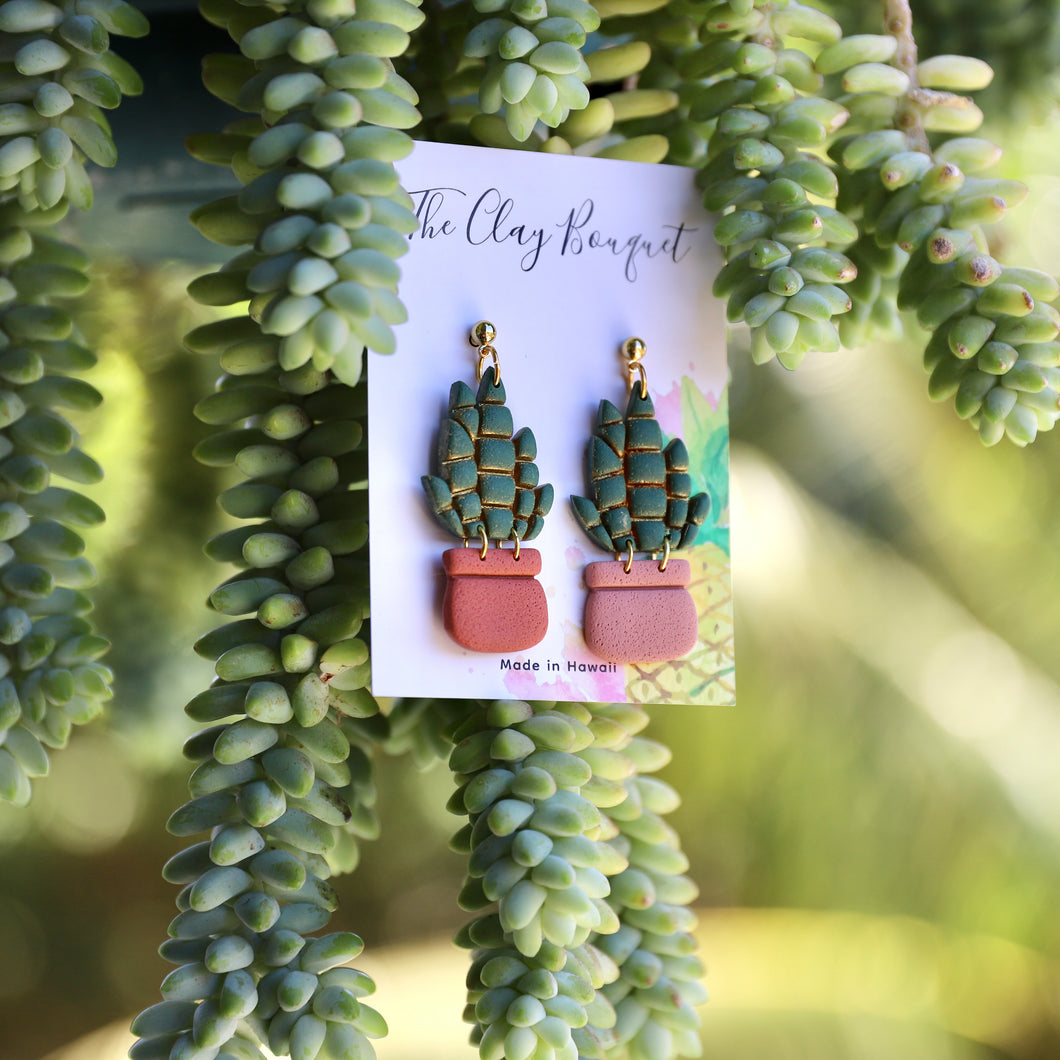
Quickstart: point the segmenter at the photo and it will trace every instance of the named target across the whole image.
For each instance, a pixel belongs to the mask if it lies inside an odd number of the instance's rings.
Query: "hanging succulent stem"
[[[654,1060],[659,1057],[692,1057],[700,1055],[698,1006],[706,1001],[706,993],[700,982],[703,971],[694,934],[695,916],[687,907],[699,894],[694,882],[684,874],[689,866],[676,834],[663,818],[681,802],[675,790],[651,774],[666,766],[671,754],[665,746],[638,734],[649,722],[646,713],[634,707],[617,705],[597,708],[599,724],[610,723],[611,749],[621,754],[606,777],[623,789],[606,811],[618,831],[610,843],[628,860],[628,867],[612,878],[608,902],[619,917],[618,931],[593,940],[619,967],[619,977],[602,988],[616,1013],[615,1045],[608,1053],[609,1060]]]
[[[409,153],[413,143],[404,130],[419,124],[415,90],[394,71],[392,59],[403,55],[423,17],[417,6],[404,0],[365,0],[352,18],[343,4],[288,5],[285,15],[261,21],[261,9],[230,0],[210,0],[207,17],[225,27],[241,47],[242,56],[213,56],[204,67],[207,86],[224,100],[255,115],[221,133],[194,137],[188,147],[206,161],[229,164],[245,187],[239,194],[202,207],[191,218],[207,237],[232,246],[254,245],[215,274],[204,278],[191,289],[195,298],[221,306],[251,298],[250,313],[265,334],[280,338],[279,366],[289,371],[310,363],[352,386],[359,380],[365,347],[383,353],[394,352],[393,326],[407,318],[396,292],[399,275],[396,259],[408,251],[407,236],[418,224],[392,163]]]
[[[73,375],[94,365],[95,355],[79,343],[71,316],[57,304],[87,288],[87,258],[75,248],[49,236],[33,224],[36,218],[15,204],[0,207],[0,283],[7,286],[8,300],[0,309],[0,386],[0,622],[0,798],[20,805],[30,801],[30,778],[44,776],[50,767],[46,748],[63,748],[73,725],[88,722],[99,714],[110,695],[111,670],[97,661],[110,645],[95,633],[87,616],[92,606],[83,591],[95,581],[94,569],[83,557],[84,543],[78,531],[101,523],[104,517],[98,505],[57,482],[94,483],[102,476],[99,466],[79,448],[79,437],[60,409],[93,409],[101,399],[96,389]]]
[[[965,93],[986,86],[993,73],[982,60],[947,55],[917,62],[908,6],[897,3],[887,6],[891,36],[861,39],[857,48],[838,43],[820,52],[815,64],[826,73],[841,73],[848,107],[863,119],[863,129],[832,145],[846,201],[859,203],[856,215],[862,231],[853,255],[862,273],[852,290],[856,301],[852,314],[861,324],[896,300],[898,309],[915,310],[919,324],[933,333],[925,351],[925,365],[930,372],[929,394],[935,401],[953,398],[958,416],[971,421],[985,444],[994,444],[1006,435],[1018,445],[1026,445],[1060,418],[1060,315],[1049,303],[1060,294],[1060,284],[1039,270],[1004,266],[991,256],[984,229],[1025,197],[1026,189],[1020,182],[978,176],[1000,159],[998,147],[968,134],[977,130],[983,115]],[[872,63],[857,51],[880,48]]]
[[[701,16],[700,47],[685,55],[681,68],[691,82],[687,93],[693,122],[715,121],[698,178],[708,210],[724,211],[713,232],[728,261],[714,284],[715,295],[726,298],[729,321],[745,321],[750,329],[752,357],[759,363],[778,358],[785,367],[795,368],[809,351],[839,349],[838,318],[851,307],[845,288],[858,272],[843,250],[857,239],[857,226],[837,203],[838,185],[833,168],[820,158],[820,149],[850,118],[845,105],[821,96],[822,80],[803,51],[783,46],[786,38],[797,37],[826,47],[842,40],[842,30],[832,18],[797,2],[782,6],[760,3],[707,9]]]
[[[585,107],[590,97],[585,83],[590,74],[581,53],[587,34],[599,28],[600,16],[586,0],[488,0],[473,0],[474,9],[487,16],[469,31],[462,47],[465,55],[486,60],[479,89],[479,105],[485,114],[502,113],[508,131],[517,142],[527,141],[539,120],[553,129],[571,113]]]
[[[467,813],[471,822],[454,837],[454,847],[471,855],[461,905],[480,914],[457,937],[472,950],[467,1019],[482,1060],[583,1057],[589,1060],[649,1060],[698,1055],[698,1018],[694,1007],[704,1001],[688,903],[697,895],[675,835],[661,818],[678,804],[674,791],[650,775],[668,762],[666,747],[637,735],[648,722],[643,710],[631,705],[493,703],[476,711],[456,731],[451,761],[460,785],[449,804],[454,813]]]
[[[195,413],[221,430],[196,448],[198,458],[214,466],[234,465],[246,478],[221,496],[226,513],[251,522],[210,541],[209,555],[243,569],[211,594],[211,607],[235,619],[201,639],[195,649],[215,662],[217,683],[190,703],[188,713],[209,726],[187,744],[193,798],[170,819],[170,830],[181,836],[211,833],[166,864],[165,877],[184,886],[163,956],[180,966],[162,984],[163,1001],[134,1020],[135,1058],[260,1057],[262,1048],[304,1060],[371,1056],[370,1040],[386,1032],[382,1018],[359,999],[375,989],[369,977],[345,965],[362,947],[349,931],[318,935],[338,903],[328,878],[355,865],[358,839],[376,834],[370,754],[387,730],[369,691],[368,646],[360,631],[367,612],[367,526],[364,349],[393,350],[392,324],[403,319],[395,263],[416,223],[392,164],[412,147],[402,129],[418,123],[414,91],[392,69],[423,16],[406,0],[365,0],[356,7],[309,1],[278,13],[226,0],[211,0],[206,12],[240,44],[241,57],[215,57],[206,64],[206,82],[217,94],[253,114],[224,133],[193,138],[196,154],[231,167],[245,186],[240,194],[196,211],[196,224],[219,243],[252,247],[190,286],[193,297],[216,306],[249,302],[248,312],[195,329],[185,340],[192,350],[219,356],[226,375]]]
[[[88,256],[51,233],[72,206],[86,211],[92,204],[92,188],[85,170],[86,160],[111,167],[118,158],[102,108],[113,108],[143,87],[135,71],[109,50],[109,33],[138,36],[148,31],[144,15],[122,0],[54,4],[42,1],[0,5],[0,49],[5,67],[4,103],[0,107],[0,799],[22,805],[31,799],[31,779],[49,772],[48,749],[65,747],[72,727],[97,717],[110,695],[111,670],[97,661],[110,645],[94,632],[87,615],[92,606],[83,592],[96,578],[78,531],[105,518],[97,505],[52,479],[88,485],[99,480],[102,470],[79,447],[78,435],[61,411],[96,408],[100,393],[75,375],[95,365],[95,355],[83,346],[67,306],[88,288]]]
[[[459,900],[463,908],[479,913],[457,937],[458,943],[472,949],[467,1020],[473,1024],[472,1038],[483,1060],[603,1058],[616,1015],[599,988],[617,977],[618,967],[588,940],[593,933],[607,934],[617,929],[619,921],[605,900],[611,889],[607,879],[627,864],[606,841],[613,832],[599,807],[609,802],[610,788],[594,776],[596,729],[592,708],[576,704],[496,702],[476,710],[456,730],[450,764],[460,785],[449,804],[454,813],[469,815],[469,824],[454,837],[453,847],[469,855],[468,876]]]
[[[236,1057],[259,1057],[261,1045],[286,1056],[335,1058],[370,1049],[367,1039],[386,1032],[381,1017],[358,1000],[374,989],[368,977],[345,966],[362,946],[348,931],[314,936],[328,922],[338,900],[327,879],[356,863],[356,839],[376,834],[370,754],[379,734],[375,702],[366,690],[369,652],[359,632],[367,607],[363,565],[355,555],[366,544],[363,437],[364,387],[347,388],[309,367],[283,374],[274,364],[201,401],[197,412],[205,421],[231,427],[200,444],[198,456],[211,464],[234,463],[247,478],[221,495],[226,512],[252,522],[211,541],[210,555],[245,568],[211,594],[211,607],[236,619],[199,640],[196,651],[215,661],[218,682],[187,705],[190,716],[209,725],[186,745],[185,756],[199,763],[189,782],[193,799],[173,815],[168,828],[181,837],[211,832],[166,864],[165,878],[184,886],[163,955],[179,966],[162,984],[163,1001],[137,1017],[133,1057],[209,1055],[215,1047]],[[244,427],[247,399],[266,407]],[[276,339],[262,337],[261,342],[276,352]]]

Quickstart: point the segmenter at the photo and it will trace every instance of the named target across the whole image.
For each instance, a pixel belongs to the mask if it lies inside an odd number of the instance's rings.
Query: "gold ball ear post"
[[[496,337],[496,329],[494,324],[487,320],[480,320],[472,327],[470,335],[470,341],[473,346],[477,348],[491,345]]]
[[[646,353],[646,345],[644,341],[638,337],[629,337],[623,345],[623,352],[628,361],[635,363],[640,362]]]

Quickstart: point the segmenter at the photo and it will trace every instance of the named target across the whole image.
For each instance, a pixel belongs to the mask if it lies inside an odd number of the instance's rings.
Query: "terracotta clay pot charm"
[[[627,574],[623,561],[597,561],[585,567],[585,582],[588,592],[584,611],[583,632],[587,646],[600,658],[614,662],[650,663],[681,658],[695,646],[698,634],[698,617],[695,604],[687,588],[690,580],[690,564],[684,560],[670,560],[665,569],[656,560],[636,560]]]
[[[571,496],[574,512],[583,529],[595,543],[625,560],[589,563],[584,572],[587,592],[582,631],[587,645],[598,657],[612,662],[645,663],[678,659],[692,650],[698,638],[698,619],[695,603],[687,588],[691,570],[687,561],[669,558],[671,551],[691,544],[710,510],[710,497],[705,493],[692,494],[689,456],[683,442],[675,437],[665,445],[648,391],[642,359],[646,348],[640,339],[629,339],[624,346],[630,390],[625,416],[610,401],[601,401],[589,449],[588,474],[590,497]],[[636,551],[652,555],[650,560],[635,560]]]
[[[536,549],[522,548],[517,559],[514,550],[489,549],[483,557],[477,549],[453,548],[442,554],[447,583],[443,603],[443,617],[445,628],[454,641],[471,651],[489,653],[510,653],[522,651],[539,643],[546,633],[548,621],[547,603],[543,587],[536,579],[541,570],[541,555]]]
[[[491,344],[496,332],[492,325],[482,320],[472,329],[471,342],[479,351],[477,394],[461,381],[452,384],[448,412],[439,435],[436,456],[437,475],[423,475],[422,484],[438,522],[466,545],[447,551],[442,558],[448,582],[443,603],[443,625],[456,644],[475,652],[504,653],[524,650],[542,641],[548,624],[545,592],[535,577],[541,570],[541,553],[520,546],[538,535],[553,501],[553,486],[539,483],[536,442],[530,429],[514,431],[495,350]],[[490,548],[490,542],[513,541],[513,549]]]

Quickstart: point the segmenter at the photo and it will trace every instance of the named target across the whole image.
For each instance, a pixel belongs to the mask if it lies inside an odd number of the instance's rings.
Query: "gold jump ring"
[[[664,572],[667,568],[670,556],[670,544],[669,535],[668,533],[664,540],[664,551],[663,558],[658,569],[660,572]]]
[[[492,367],[494,376],[493,385],[499,387],[501,376],[501,371],[496,350],[491,346],[484,346],[479,349],[479,359],[476,370],[477,380],[481,381],[488,367]],[[492,357],[492,365],[487,367],[486,361],[487,357]]]

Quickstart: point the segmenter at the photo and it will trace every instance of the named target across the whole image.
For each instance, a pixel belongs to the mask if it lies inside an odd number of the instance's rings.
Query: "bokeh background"
[[[739,332],[731,336],[732,514],[739,675],[737,708],[654,708],[653,733],[676,749],[665,775],[685,796],[675,818],[700,887],[701,941],[713,1001],[703,1010],[705,1055],[717,1060],[1048,1060],[1060,1055],[1060,436],[1044,435],[1031,449],[984,449],[950,409],[927,402],[914,322],[910,340],[808,359],[797,372],[750,367]],[[160,880],[161,864],[181,847],[162,826],[185,796],[187,769],[178,749],[192,729],[181,707],[211,676],[190,645],[214,623],[203,601],[224,573],[202,556],[201,543],[221,528],[219,475],[189,458],[203,432],[190,408],[211,387],[218,366],[181,350],[180,335],[201,318],[182,292],[211,254],[182,220],[189,206],[223,189],[218,174],[183,159],[181,136],[224,122],[197,83],[197,53],[227,46],[181,3],[145,3],[156,32],[123,48],[149,86],[115,115],[120,168],[99,178],[100,213],[80,231],[100,257],[83,327],[101,358],[90,379],[106,395],[104,410],[82,424],[87,446],[108,471],[94,495],[110,518],[88,541],[99,571],[98,626],[111,637],[118,694],[104,723],[78,730],[25,811],[0,807],[0,1056],[7,1060],[110,1060],[124,1054],[128,1018],[154,1000],[166,967],[155,952],[173,912],[174,888]],[[334,925],[362,933],[393,1035],[379,1043],[380,1060],[472,1058],[460,1021],[465,955],[447,942],[459,923],[460,857],[447,851],[449,775],[400,760],[379,763],[383,830],[353,875],[338,882],[344,899]],[[934,0],[914,4],[923,54],[953,51],[986,56],[1002,73],[983,101],[1008,174],[1027,181],[1032,195],[997,238],[1001,258],[1060,273],[1060,115],[1056,112],[1060,9],[1053,0]],[[833,9],[848,26],[869,30],[876,6],[851,2]]]

